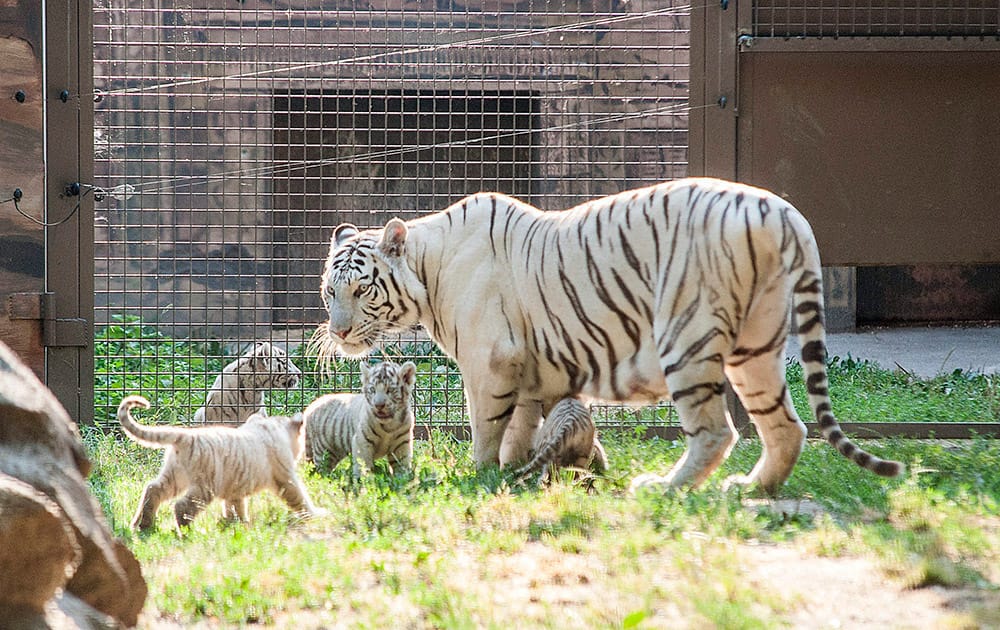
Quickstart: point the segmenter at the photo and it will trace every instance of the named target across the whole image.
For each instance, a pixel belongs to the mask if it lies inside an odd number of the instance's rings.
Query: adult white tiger
[[[497,192],[472,195],[442,211],[409,221],[391,219],[383,229],[360,231],[347,223],[335,229],[321,285],[330,320],[320,328],[321,354],[330,355],[337,346],[350,357],[367,354],[383,332],[420,323],[459,366],[465,383],[476,463],[525,461],[541,416],[568,395],[638,404],[672,397],[689,446],[667,476],[642,475],[640,485],[697,485],[719,466],[738,437],[725,411],[723,392],[727,376],[749,412],[763,441],[764,451],[750,475],[739,479],[773,492],[787,479],[803,447],[806,430],[793,408],[785,379],[785,349],[790,313],[800,342],[810,405],[827,441],[860,466],[885,476],[898,475],[903,465],[864,453],[845,437],[832,413],[828,394],[820,260],[810,225],[788,202],[765,190],[714,179],[692,178],[621,193],[560,212],[545,212]]]

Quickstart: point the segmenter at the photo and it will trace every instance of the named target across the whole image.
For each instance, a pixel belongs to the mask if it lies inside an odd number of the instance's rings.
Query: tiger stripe
[[[597,430],[589,408],[577,399],[568,398],[560,401],[550,410],[540,428],[535,435],[532,458],[524,465],[514,472],[515,479],[523,479],[536,473],[540,473],[540,479],[545,480],[554,468],[570,466],[580,469],[592,469],[603,474],[608,468],[606,453],[597,437]]]

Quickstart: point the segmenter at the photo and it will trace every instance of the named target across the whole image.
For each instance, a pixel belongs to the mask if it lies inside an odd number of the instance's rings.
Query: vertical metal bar
[[[73,216],[63,223],[46,228],[46,290],[55,294],[55,319],[84,320],[87,327],[93,323],[93,197],[88,186],[83,186],[78,194],[67,193],[67,184],[93,182],[92,80],[91,9],[89,0],[47,0],[45,33],[46,93],[45,123],[47,148],[46,171],[46,218],[51,223]],[[88,423],[93,421],[93,349],[90,344],[85,347],[57,345],[46,350],[46,382],[70,415],[78,421]]]
[[[705,6],[692,8],[691,47],[691,71],[690,174],[731,179],[736,178],[736,122],[738,97],[736,85],[737,25],[737,11],[734,6],[724,10],[717,3],[710,3]]]

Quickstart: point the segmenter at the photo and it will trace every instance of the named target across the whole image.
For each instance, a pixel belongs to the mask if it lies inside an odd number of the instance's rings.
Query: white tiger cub
[[[641,484],[659,487],[700,485],[727,457],[738,436],[725,410],[724,394],[727,378],[751,415],[763,443],[762,456],[744,481],[774,492],[788,479],[803,447],[807,430],[793,407],[785,377],[785,350],[790,318],[798,339],[812,414],[827,441],[860,466],[886,477],[901,474],[903,465],[867,454],[846,438],[832,412],[828,390],[821,264],[817,245],[807,220],[787,201],[770,192],[743,184],[693,177],[609,196],[560,212],[545,212],[500,193],[479,193],[437,212],[407,222],[392,218],[383,228],[361,231],[348,223],[335,228],[320,287],[329,320],[318,330],[322,356],[366,354],[386,331],[421,325],[460,368],[466,390],[476,464],[525,462],[539,421],[562,398],[575,397],[642,404],[672,397],[689,447],[667,476],[642,476]]]
[[[597,430],[588,406],[574,398],[566,398],[558,402],[551,410],[534,436],[532,459],[514,473],[519,480],[537,472],[541,472],[540,479],[545,480],[553,468],[569,466],[584,470],[592,468],[596,472],[604,473],[608,466],[606,454],[597,436]]]
[[[271,389],[279,388],[288,389],[295,387],[302,374],[282,349],[267,342],[258,342],[241,356],[230,362],[216,378],[207,395],[205,405],[197,409],[193,420],[194,424],[237,423],[243,422],[253,414],[267,415],[264,400],[265,393]]]
[[[385,456],[392,470],[412,470],[413,436],[415,420],[411,405],[412,390],[415,383],[415,363],[408,361],[400,365],[386,360],[373,366],[361,362],[362,394],[327,394],[313,401],[305,410],[305,451],[307,460],[333,468],[345,457],[351,456],[353,460],[353,475],[358,478],[365,470],[372,470],[375,460]]]
[[[146,485],[131,527],[143,531],[154,527],[158,506],[184,492],[174,507],[177,527],[187,526],[215,497],[223,500],[223,514],[225,518],[247,520],[247,497],[267,488],[279,495],[298,516],[308,517],[322,515],[323,511],[314,506],[296,471],[296,462],[303,449],[303,415],[299,412],[292,417],[251,415],[240,427],[215,426],[209,427],[143,426],[134,421],[129,410],[135,408],[149,409],[148,400],[140,396],[128,396],[120,403],[116,417],[128,436],[145,447],[167,449],[158,476]]]

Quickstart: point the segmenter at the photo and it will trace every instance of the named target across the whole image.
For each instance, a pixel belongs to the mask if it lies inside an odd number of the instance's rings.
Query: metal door
[[[995,107],[1000,89],[1000,9],[995,2],[968,0],[943,7],[904,8],[889,0],[825,3],[820,6],[805,0],[759,0],[712,4],[695,17],[702,36],[692,35],[692,59],[705,73],[692,87],[692,107],[703,106],[692,122],[692,171],[732,177],[774,190],[797,205],[814,226],[825,265],[870,265],[940,263],[984,263],[1000,261],[1000,240],[995,237],[995,208],[1000,207],[1000,187],[996,183],[996,164],[1000,163],[1000,118]]]

